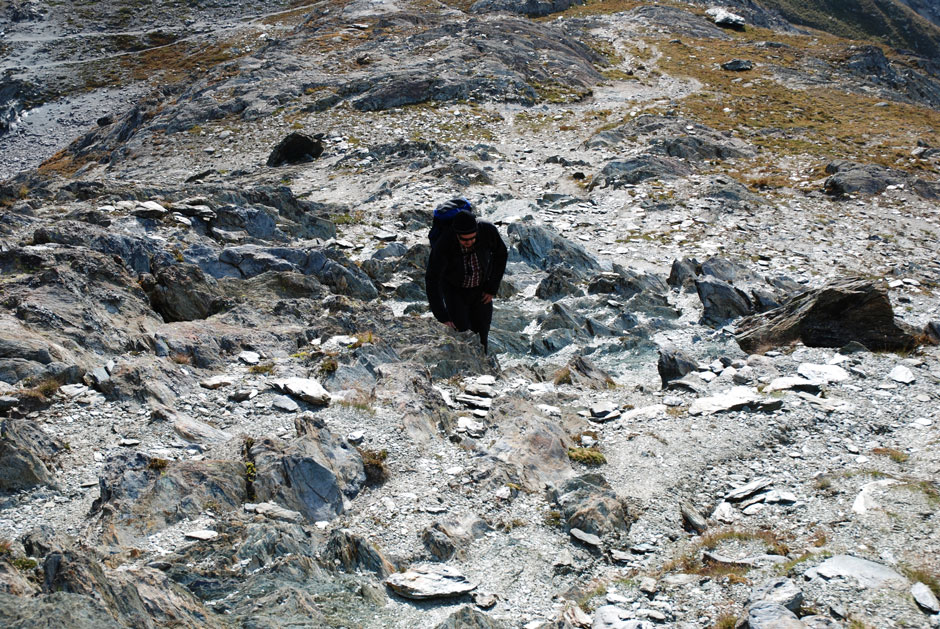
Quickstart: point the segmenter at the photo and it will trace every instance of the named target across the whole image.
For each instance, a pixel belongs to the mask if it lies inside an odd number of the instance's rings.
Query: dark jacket
[[[462,286],[464,277],[463,254],[455,233],[450,230],[438,239],[432,247],[426,271],[426,291],[430,307],[436,319],[442,322],[450,321],[443,298],[442,283],[458,288]],[[495,295],[498,291],[506,266],[508,254],[507,249],[495,226],[485,221],[477,221],[477,237],[474,248],[477,254],[481,271],[481,288],[483,292]]]

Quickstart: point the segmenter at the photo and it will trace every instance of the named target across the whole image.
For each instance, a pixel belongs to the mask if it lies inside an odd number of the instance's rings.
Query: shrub
[[[268,375],[272,374],[275,370],[275,366],[273,362],[269,362],[256,365],[252,365],[248,370],[250,374],[259,374]]]

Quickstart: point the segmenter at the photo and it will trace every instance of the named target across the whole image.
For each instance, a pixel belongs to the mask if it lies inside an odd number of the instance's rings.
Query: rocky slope
[[[6,626],[615,627],[939,627],[938,286],[940,76],[931,60],[794,26],[760,4],[730,3],[731,15],[697,3],[357,0],[299,5],[215,3],[147,6],[7,4],[0,199],[0,615]],[[429,317],[422,282],[431,209],[457,193],[467,196],[511,246],[486,357],[471,334],[452,333]]]

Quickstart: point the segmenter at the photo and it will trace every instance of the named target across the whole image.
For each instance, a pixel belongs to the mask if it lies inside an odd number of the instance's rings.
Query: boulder
[[[578,276],[572,271],[564,267],[559,266],[551,269],[548,275],[538,284],[535,295],[541,299],[553,300],[574,295],[583,295],[583,291],[577,286]]]
[[[752,590],[750,597],[752,603],[759,601],[769,601],[781,605],[795,614],[799,612],[804,600],[802,592],[792,579],[782,577],[778,577],[763,583]]]
[[[269,167],[275,167],[287,164],[297,164],[312,161],[320,156],[323,152],[322,135],[311,137],[301,133],[294,132],[282,139],[271,152],[265,164]]]
[[[572,384],[587,389],[603,390],[611,388],[615,385],[613,378],[606,372],[598,367],[592,362],[583,356],[577,355],[570,360],[564,368],[568,370],[568,376]]]
[[[753,61],[742,59],[733,59],[723,63],[720,66],[722,70],[733,72],[739,72],[753,70]]]
[[[725,324],[730,320],[754,312],[754,306],[748,295],[727,282],[707,275],[695,281],[696,290],[703,305],[702,323],[714,327],[719,327]]]
[[[481,537],[493,530],[485,521],[473,515],[468,515],[458,519],[454,518],[433,523],[422,532],[421,539],[427,549],[437,561],[446,561],[454,557],[465,558],[467,549],[472,541]]]
[[[268,436],[253,442],[247,450],[247,457],[254,467],[254,476],[249,474],[250,488],[254,500],[274,502],[301,513],[310,522],[329,520],[345,510],[345,498],[356,496],[366,479],[362,461],[358,453],[347,443],[333,436],[322,419],[307,411],[295,419],[296,438],[288,443]]]
[[[805,629],[805,626],[793,612],[778,603],[767,600],[763,600],[754,603],[747,608],[747,626],[751,629]]]
[[[591,535],[603,536],[611,534],[617,535],[628,532],[632,520],[624,503],[616,494],[601,474],[586,474],[568,480],[550,490],[550,498],[558,507],[567,528],[580,530]]]
[[[669,179],[686,176],[692,174],[691,167],[677,159],[655,155],[639,155],[641,156],[619,160],[614,160],[607,163],[593,179],[589,187],[590,191],[599,186],[604,188],[610,187],[615,189],[637,184],[643,181],[651,179]]]
[[[196,265],[181,263],[155,269],[152,275],[148,274],[141,275],[141,286],[149,297],[151,306],[168,322],[200,320],[206,318],[222,309],[222,294],[215,279],[207,275]]]
[[[666,281],[668,285],[685,290],[690,291],[694,289],[695,279],[700,272],[700,263],[693,258],[674,259],[671,267],[670,274]]]
[[[827,579],[841,577],[854,580],[860,587],[876,589],[880,588],[903,589],[910,587],[909,581],[902,575],[887,566],[865,559],[848,555],[837,555],[827,559],[815,569],[818,574]]]
[[[464,605],[449,616],[446,620],[434,629],[503,629],[507,626],[496,620],[491,618],[482,612],[469,606]]]
[[[17,491],[43,485],[54,485],[54,476],[50,470],[57,455],[64,449],[64,445],[58,440],[47,435],[36,422],[30,419],[14,419],[6,418],[0,424],[0,491]]]
[[[826,173],[830,175],[823,183],[823,188],[829,195],[866,194],[876,194],[882,192],[890,185],[896,185],[904,183],[907,178],[905,174],[879,165],[859,163],[843,160],[828,163],[825,168]]]
[[[520,221],[511,224],[507,230],[512,247],[511,258],[521,260],[535,268],[546,270],[561,267],[575,274],[580,274],[601,269],[596,259],[585,251],[583,247],[563,237],[548,226],[535,224],[527,221]]]
[[[413,566],[409,570],[390,575],[385,581],[386,585],[398,594],[406,598],[418,600],[450,598],[461,596],[475,590],[477,585],[471,582],[461,573],[455,569],[448,566]]]
[[[247,492],[245,463],[235,461],[171,461],[147,456],[138,452],[122,452],[109,459],[99,479],[99,496],[92,505],[92,513],[99,516],[103,529],[104,541],[125,544],[134,543],[137,535],[148,535],[187,518],[196,519],[211,505],[216,514],[240,509]]]
[[[374,573],[380,579],[386,578],[395,572],[395,567],[381,552],[374,544],[347,529],[334,529],[331,533],[325,548],[322,553],[322,559],[326,562],[326,567],[331,568],[337,565],[347,572],[366,571]]]
[[[667,347],[659,349],[659,358],[657,364],[657,369],[660,376],[663,387],[666,387],[671,381],[679,379],[690,373],[697,371],[699,368],[697,362],[683,351],[675,348]]]
[[[271,386],[280,391],[296,397],[310,404],[319,406],[328,405],[331,400],[331,396],[329,392],[324,389],[317,379],[311,378],[292,377],[288,378],[278,379],[271,382]]]
[[[911,349],[918,344],[915,334],[904,324],[895,320],[892,307],[885,289],[866,279],[850,278],[835,281],[817,290],[807,291],[788,300],[780,307],[761,314],[749,316],[738,323],[735,334],[739,346],[748,353],[761,353],[773,347],[783,346],[799,341],[810,347],[842,347],[854,341],[874,351],[903,351]]]

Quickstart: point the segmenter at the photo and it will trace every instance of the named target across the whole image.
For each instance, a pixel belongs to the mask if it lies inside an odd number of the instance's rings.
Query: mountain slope
[[[915,12],[916,7],[908,6],[897,0],[857,0],[850,2],[835,0],[823,0],[815,3],[804,0],[764,0],[763,4],[778,11],[789,21],[797,25],[811,27],[845,37],[860,39],[873,39],[900,49],[909,49],[921,55],[932,58],[940,57],[940,28]]]

